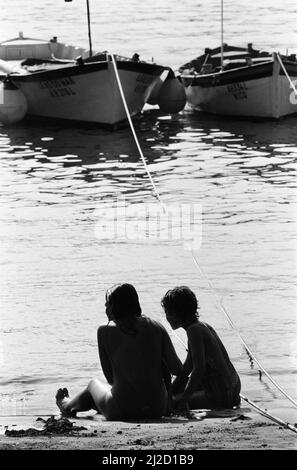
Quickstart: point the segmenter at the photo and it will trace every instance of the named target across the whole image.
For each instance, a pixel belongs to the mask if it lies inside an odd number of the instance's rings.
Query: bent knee
[[[90,391],[94,386],[98,385],[99,382],[98,379],[93,378],[93,379],[90,380],[87,386],[88,391]]]
[[[93,392],[101,394],[102,393],[108,393],[106,392],[110,391],[111,387],[108,383],[104,382],[103,381],[99,379],[94,378],[90,380],[87,386],[87,390],[91,393]]]

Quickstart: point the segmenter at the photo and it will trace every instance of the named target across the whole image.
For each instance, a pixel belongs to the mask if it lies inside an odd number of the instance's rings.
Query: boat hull
[[[190,105],[195,108],[213,114],[235,116],[263,118],[273,118],[277,119],[284,116],[297,113],[297,98],[277,58],[264,63],[244,67],[211,74],[195,76],[183,75],[182,79],[186,90],[187,100]],[[297,63],[284,62],[284,66],[293,82],[297,79]]]
[[[22,75],[11,74],[10,79],[24,94],[28,103],[28,116],[96,123],[113,126],[127,118],[111,60],[86,63],[79,65],[68,64],[51,69]],[[152,64],[128,61],[117,61],[117,67],[130,114],[134,116],[140,113],[156,81],[165,68]]]

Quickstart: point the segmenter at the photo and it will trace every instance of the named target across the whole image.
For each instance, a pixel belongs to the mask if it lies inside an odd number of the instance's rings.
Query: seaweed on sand
[[[77,426],[68,419],[64,417],[57,419],[53,415],[47,420],[45,421],[41,418],[36,419],[39,421],[41,420],[44,421],[44,426],[43,429],[30,428],[26,429],[14,430],[6,430],[5,433],[6,436],[15,437],[41,436],[46,435],[54,435],[52,434],[61,435],[72,435],[81,430],[86,430],[86,428],[82,426]]]

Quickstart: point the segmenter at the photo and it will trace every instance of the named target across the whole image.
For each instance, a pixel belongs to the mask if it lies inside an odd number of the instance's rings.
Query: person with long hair
[[[173,330],[183,328],[186,332],[188,340],[188,353],[183,368],[183,373],[176,378],[172,386],[173,406],[176,411],[186,412],[190,409],[197,409],[208,408],[212,409],[225,408],[230,409],[240,404],[240,392],[241,386],[240,379],[234,367],[222,342],[214,329],[208,324],[200,320],[198,314],[198,302],[195,294],[186,286],[179,286],[168,291],[164,296],[161,302],[167,319]]]
[[[99,355],[103,372],[108,384],[98,379],[92,379],[84,390],[74,397],[70,398],[67,388],[59,389],[56,394],[56,402],[63,416],[75,416],[77,412],[94,409],[103,415],[109,420],[122,420],[146,418],[159,418],[166,414],[170,400],[168,377],[170,382],[171,374],[177,376],[182,370],[182,364],[177,356],[167,331],[160,323],[142,315],[137,292],[132,285],[127,283],[114,286],[106,292],[106,312],[108,319],[108,324],[102,325],[98,328],[97,335]]]

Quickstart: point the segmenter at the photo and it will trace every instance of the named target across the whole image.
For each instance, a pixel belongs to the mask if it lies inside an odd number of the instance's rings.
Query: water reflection
[[[242,176],[254,176],[261,177],[262,181],[274,184],[286,184],[290,187],[295,187],[297,151],[297,117],[293,116],[278,122],[270,121],[254,122],[232,119],[221,119],[198,113],[185,112],[174,122],[160,120],[157,126],[159,131],[168,138],[157,144],[157,148],[176,158],[181,162],[181,158],[189,157],[188,161],[193,158],[197,163],[203,162],[214,170],[206,175],[217,178],[234,174],[239,170]],[[214,164],[215,159],[225,163],[221,165]],[[217,165],[219,171],[214,171]],[[172,129],[176,131],[172,136]],[[219,184],[216,180],[213,184]]]
[[[172,165],[162,165],[158,167],[161,176],[175,165],[180,166],[180,159],[193,160],[198,163],[207,161],[209,157],[226,160],[226,168],[234,165],[244,173],[261,176],[265,176],[262,171],[277,172],[289,172],[296,169],[297,149],[296,145],[297,133],[297,117],[291,117],[279,122],[253,122],[231,119],[220,119],[198,113],[185,112],[175,117],[164,116],[157,110],[146,111],[140,122],[135,125],[144,154],[149,164],[172,161]],[[18,126],[0,129],[0,152],[8,152],[11,157],[32,161],[32,165],[25,165],[27,175],[35,176],[39,168],[55,169],[75,167],[80,177],[90,184],[102,176],[109,179],[128,175],[129,170],[133,175],[133,170],[138,169],[137,176],[141,176],[141,167],[138,152],[129,128],[112,133],[98,129],[63,128],[51,126],[42,127],[27,123]],[[23,165],[17,165],[16,171],[24,170]],[[51,172],[51,177],[63,177]],[[152,171],[158,168],[152,166]]]
[[[1,384],[11,401],[2,400],[2,413],[18,413],[22,400],[26,400],[20,414],[55,412],[54,393],[64,383],[78,392],[98,370],[95,327],[104,319],[104,290],[115,282],[129,281],[139,287],[144,312],[159,320],[160,299],[167,289],[178,283],[189,284],[199,295],[202,317],[218,328],[242,378],[244,395],[274,408],[280,405],[259,380],[257,370],[251,370],[246,355],[216,308],[205,279],[201,279],[190,258],[179,246],[161,243],[159,247],[144,243],[126,245],[115,242],[106,243],[95,238],[94,227],[97,222],[94,209],[102,202],[112,205],[117,193],[125,194],[128,202],[149,202],[154,198],[129,128],[113,134],[100,130],[22,124],[8,128],[0,127],[1,228],[0,233],[1,343],[4,355]],[[158,188],[165,202],[201,201],[203,209],[203,245],[199,253],[199,262],[218,292],[226,297],[226,307],[248,344],[279,383],[293,396],[296,392],[296,258],[293,201],[296,183],[296,117],[277,122],[249,122],[185,113],[170,118],[153,109],[135,127]],[[217,47],[219,26],[218,2],[187,2],[187,8],[180,2],[155,3],[148,10],[143,3],[113,1],[103,13],[100,2],[92,2],[99,27],[94,28],[94,44],[104,44],[104,48],[128,55],[135,53],[135,37],[141,56],[148,58],[154,56],[157,62],[177,67],[196,56],[205,47]],[[260,5],[240,0],[228,12],[228,42],[236,44],[250,42],[285,52],[286,47],[294,49],[295,3],[280,11],[272,5]],[[57,22],[57,15],[48,8],[47,28],[69,43],[73,43],[73,23],[76,27],[76,44],[87,44],[83,20],[85,15],[77,15],[77,9],[72,9],[70,21]],[[33,37],[39,37],[43,5],[36,10],[36,2],[22,1],[20,10],[29,17]],[[5,40],[15,31],[15,2],[6,2],[7,20],[2,26],[7,29]],[[193,10],[199,18],[199,36]],[[76,2],[76,8],[85,8],[83,2]],[[131,27],[131,15],[137,15]],[[26,397],[34,388],[34,396]]]
[[[37,378],[39,401],[45,369],[54,377],[65,371],[65,360],[70,342],[76,348],[66,361],[68,375],[78,383],[83,382],[85,367],[81,362],[84,355],[94,364],[95,339],[92,335],[95,330],[98,306],[94,297],[95,292],[123,279],[139,283],[147,300],[148,312],[153,311],[157,318],[161,294],[174,283],[196,283],[211,321],[220,326],[223,320],[214,311],[205,281],[200,279],[187,253],[167,242],[151,244],[146,241],[121,243],[116,240],[100,240],[94,236],[102,205],[112,208],[118,195],[125,195],[127,204],[154,201],[151,186],[128,127],[115,133],[92,129],[45,127],[28,123],[0,129],[1,201],[1,284],[3,313],[3,335],[9,356],[6,365],[10,383],[25,370],[27,375]],[[203,210],[203,245],[198,258],[218,291],[228,299],[228,309],[244,332],[247,342],[277,376],[285,369],[287,384],[296,361],[284,368],[284,362],[293,333],[287,325],[291,324],[296,305],[292,292],[296,272],[292,257],[294,238],[290,223],[294,218],[292,199],[296,168],[296,118],[278,122],[253,123],[231,120],[224,121],[195,114],[183,113],[172,118],[152,109],[135,126],[144,153],[157,186],[165,202],[200,202]],[[248,387],[250,383],[250,371],[246,358],[239,355],[233,334],[225,332],[228,348],[237,363]],[[274,398],[261,382],[255,393],[270,400]],[[277,320],[281,311],[283,332]],[[90,329],[80,328],[82,321]],[[20,384],[20,394],[25,391]],[[56,329],[63,321],[63,328]]]
[[[290,188],[296,188],[296,163],[297,159],[296,132],[297,118],[291,118],[278,122],[251,122],[228,119],[222,120],[196,113],[185,112],[173,117],[163,115],[154,109],[145,113],[142,119],[135,125],[139,140],[153,177],[164,201],[170,203],[199,202],[210,207],[204,217],[210,223],[225,225],[274,220],[276,215],[265,208],[273,194],[262,189],[256,204],[254,198],[263,183],[285,187],[278,199],[278,204],[288,204],[291,197]],[[145,171],[129,128],[123,129],[115,133],[92,128],[62,128],[55,126],[43,127],[28,123],[0,129],[0,151],[3,155],[2,188],[4,201],[7,206],[69,204],[83,204],[88,213],[103,203],[112,207],[120,195],[125,195],[128,204],[154,201],[152,187]],[[282,209],[286,221],[289,216]]]

